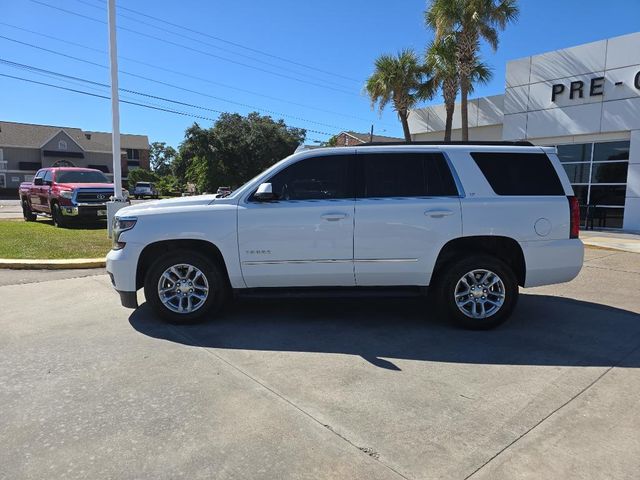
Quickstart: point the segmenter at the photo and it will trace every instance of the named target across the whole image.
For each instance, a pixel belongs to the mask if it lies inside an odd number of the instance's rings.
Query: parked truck
[[[32,182],[24,182],[20,184],[19,193],[24,219],[28,221],[35,221],[38,215],[51,216],[56,227],[65,227],[75,220],[92,221],[101,221],[107,219],[107,210],[106,203],[114,192],[114,185],[101,171],[94,169],[70,167],[51,167],[38,170]],[[128,199],[128,192],[123,189],[123,195]]]

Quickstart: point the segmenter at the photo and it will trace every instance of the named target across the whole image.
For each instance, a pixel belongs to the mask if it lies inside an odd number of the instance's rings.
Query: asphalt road
[[[221,318],[199,326],[170,326],[157,320],[145,306],[134,312],[121,307],[102,270],[85,277],[57,272],[28,273],[0,272],[0,407],[0,479],[88,478],[188,478],[486,479],[637,479],[640,461],[640,255],[588,249],[588,260],[580,276],[570,284],[526,290],[511,322],[492,332],[469,332],[456,329],[429,314],[429,306],[421,301],[373,300],[243,302],[228,310]]]

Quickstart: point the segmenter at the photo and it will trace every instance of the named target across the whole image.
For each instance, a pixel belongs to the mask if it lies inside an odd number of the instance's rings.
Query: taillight
[[[579,205],[577,197],[573,196],[568,196],[569,205],[570,209],[570,238],[572,239],[579,238],[580,212]]]

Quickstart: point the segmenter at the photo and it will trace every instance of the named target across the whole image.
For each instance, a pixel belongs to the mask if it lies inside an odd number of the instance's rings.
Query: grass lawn
[[[26,222],[22,220],[0,220],[0,258],[15,259],[47,259],[70,258],[96,258],[106,256],[111,246],[111,240],[107,238],[106,225],[102,224],[98,226],[89,225],[85,226],[73,226],[69,228],[55,228],[51,221],[39,219],[35,222]]]

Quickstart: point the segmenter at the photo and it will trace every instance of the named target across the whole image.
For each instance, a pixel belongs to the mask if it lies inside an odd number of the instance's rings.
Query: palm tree
[[[433,76],[432,80],[434,88],[441,88],[444,101],[446,114],[445,131],[445,141],[451,141],[452,125],[455,108],[455,102],[459,88],[459,77],[456,59],[456,45],[454,35],[449,35],[437,41],[432,42],[427,49],[426,58],[426,64]],[[477,60],[471,74],[472,79],[469,92],[472,93],[474,83],[480,83],[485,84],[489,82],[492,76],[492,72],[487,65]]]
[[[365,89],[371,101],[372,109],[378,103],[379,113],[391,102],[402,124],[405,140],[411,143],[411,138],[408,125],[408,114],[410,109],[415,106],[418,102],[432,97],[433,93],[431,83],[427,81],[427,70],[421,63],[413,50],[405,49],[396,55],[382,55],[375,60],[375,72],[366,80]]]
[[[433,0],[425,13],[425,20],[428,26],[434,29],[437,41],[448,35],[453,35],[456,43],[456,60],[460,83],[462,128],[462,140],[468,140],[468,97],[472,84],[472,77],[474,66],[477,62],[480,40],[484,38],[494,51],[498,48],[498,31],[504,30],[509,23],[517,19],[519,12],[516,0]]]

